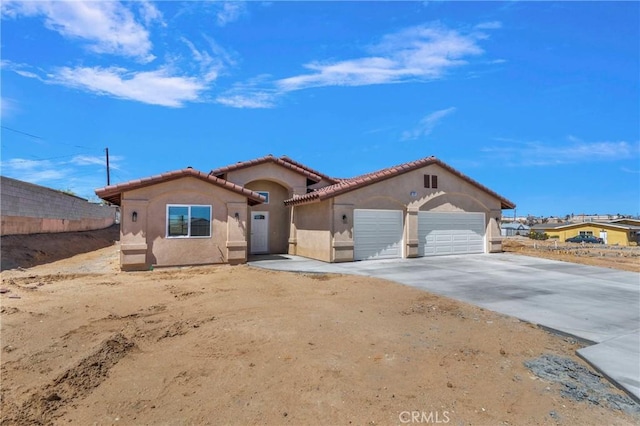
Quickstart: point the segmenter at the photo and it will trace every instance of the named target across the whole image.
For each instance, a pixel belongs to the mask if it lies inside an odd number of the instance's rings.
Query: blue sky
[[[518,204],[517,215],[557,215],[585,213],[638,214],[640,210],[640,2],[167,2],[17,2],[1,1],[1,100],[2,174],[95,199],[94,189],[106,185],[104,149],[110,150],[112,184],[190,166],[203,171],[269,154],[286,155],[334,177],[350,177],[432,154]]]

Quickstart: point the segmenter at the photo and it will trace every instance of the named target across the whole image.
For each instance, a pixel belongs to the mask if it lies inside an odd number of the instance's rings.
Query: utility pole
[[[107,182],[107,186],[111,185],[110,184],[110,175],[109,156],[109,151],[108,146],[106,149],[105,147],[106,157],[106,166]]]

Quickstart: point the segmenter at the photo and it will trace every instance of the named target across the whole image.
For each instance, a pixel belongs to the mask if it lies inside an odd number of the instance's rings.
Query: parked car
[[[565,240],[566,242],[581,243],[593,243],[602,244],[604,239],[590,235],[577,235],[577,236],[569,238]]]

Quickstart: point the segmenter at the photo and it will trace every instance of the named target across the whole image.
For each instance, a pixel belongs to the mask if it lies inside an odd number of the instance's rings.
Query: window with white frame
[[[259,194],[265,197],[265,202],[262,204],[269,204],[269,192],[265,191],[255,191]]]
[[[210,205],[167,205],[167,238],[194,238],[211,237],[212,208]]]

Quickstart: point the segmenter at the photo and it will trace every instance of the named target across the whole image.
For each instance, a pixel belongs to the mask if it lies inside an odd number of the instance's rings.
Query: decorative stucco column
[[[290,227],[288,243],[288,254],[295,255],[297,254],[297,229],[295,219],[296,221],[296,207],[291,205],[290,222]]]
[[[333,210],[332,225],[331,262],[351,262],[354,258],[353,221],[354,204],[343,204],[333,203],[332,210]]]
[[[147,259],[148,244],[146,239],[147,229],[147,214],[148,200],[142,200],[124,199],[122,204],[121,227],[120,261],[121,269],[126,271],[141,270],[147,270],[151,266]]]
[[[227,230],[226,255],[228,263],[233,264],[244,263],[247,259],[247,234],[246,230],[248,209],[246,203],[232,202],[226,203],[227,209]]]
[[[419,206],[408,206],[406,216],[405,253],[405,257],[410,258],[418,257],[419,253],[418,222],[418,218]]]
[[[487,228],[487,240],[489,254],[490,253],[502,252],[502,237],[500,231],[499,225],[499,221],[501,217],[502,211],[494,209],[490,211],[489,216],[490,214],[489,221]]]

